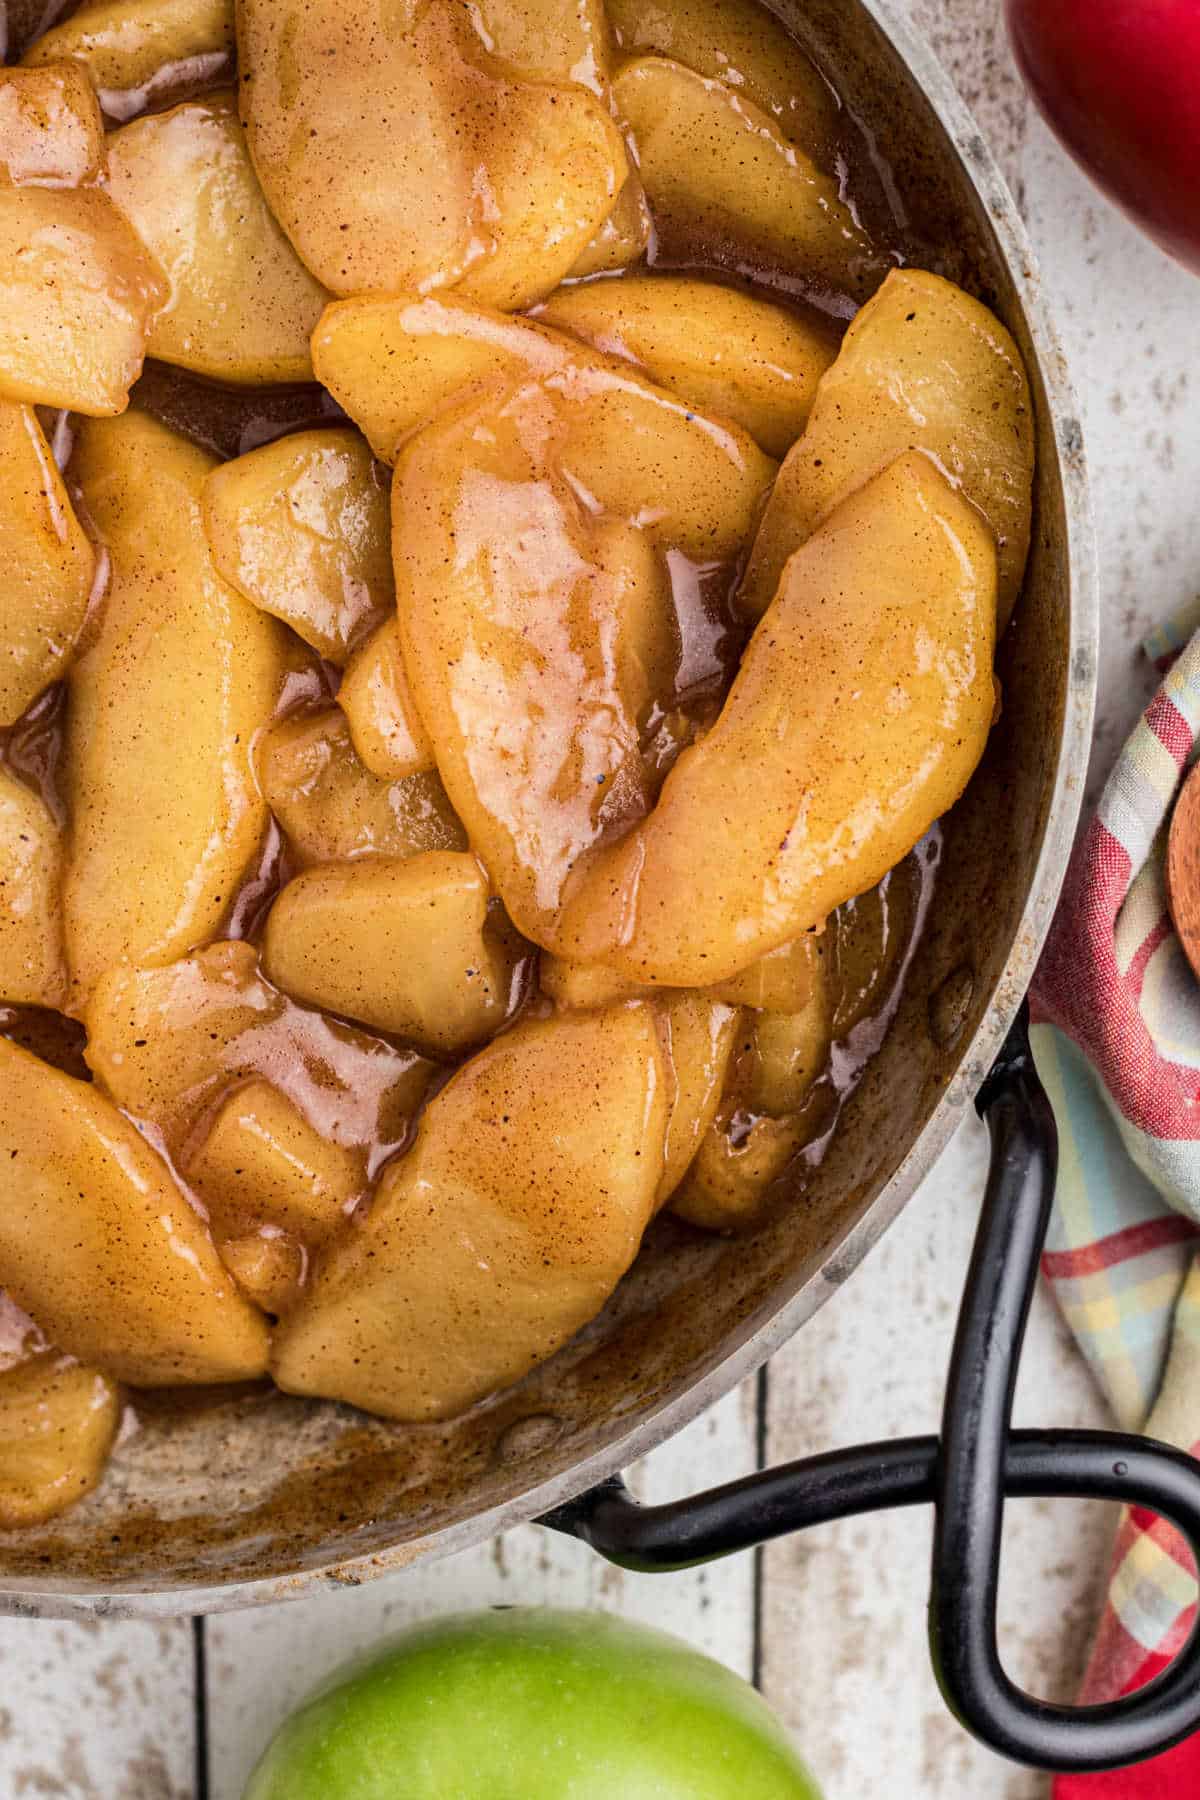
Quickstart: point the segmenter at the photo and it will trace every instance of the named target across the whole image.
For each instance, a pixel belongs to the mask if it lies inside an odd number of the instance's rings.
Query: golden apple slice
[[[306,866],[371,855],[399,858],[436,850],[464,850],[467,839],[436,773],[428,770],[390,782],[370,772],[355,754],[346,718],[334,708],[326,712],[286,719],[263,734],[258,751],[258,769],[263,792],[297,860]]]
[[[815,930],[777,948],[730,978],[693,991],[707,999],[732,1007],[746,1007],[775,1013],[795,1013],[807,1004],[817,980],[822,978],[827,951],[824,935]],[[603,964],[582,964],[544,952],[540,958],[539,983],[541,990],[562,1010],[577,1010],[608,1004],[618,999],[652,996],[657,991],[654,985],[641,984]]]
[[[124,120],[162,101],[162,96],[190,85],[194,89],[232,74],[234,53],[234,0],[86,0],[69,17],[37,38],[23,56],[27,66],[66,59],[83,65],[109,117]]]
[[[256,178],[232,96],[215,96],[133,121],[109,137],[107,190],[166,275],[170,295],[154,321],[147,348],[150,355],[214,379],[259,384],[312,379],[309,341],[328,296],[295,254],[272,215]]]
[[[839,195],[837,181],[821,172],[805,153],[787,139],[773,119],[735,89],[662,57],[643,57],[625,65],[613,83],[614,102],[636,145],[638,169],[652,211],[660,259],[695,262],[699,257],[738,264],[750,261],[767,273],[803,278],[814,298],[864,299],[880,281],[884,267]]]
[[[659,1017],[672,1077],[672,1090],[665,1146],[665,1162],[655,1204],[664,1205],[683,1179],[718,1111],[742,1016],[739,1010],[699,994],[679,993],[659,1002]]]
[[[828,952],[824,932],[814,928],[762,957],[737,974],[713,985],[710,990],[713,996],[727,1003],[775,1013],[795,1013],[806,1005],[816,984],[821,980]]]
[[[633,361],[657,384],[683,400],[744,427],[769,454],[783,457],[804,429],[821,377],[833,360],[837,347],[831,335],[767,300],[708,281],[650,273],[562,289],[542,305],[538,318],[583,340],[601,352]]]
[[[353,430],[331,427],[291,434],[213,469],[205,484],[202,510],[212,558],[217,570],[251,602],[286,622],[324,658],[341,666],[353,648],[395,607],[389,531],[389,503],[366,442]]]
[[[432,852],[402,860],[374,858],[306,870],[286,886],[269,912],[263,946],[263,967],[270,980],[295,999],[408,1039],[435,1053],[455,1054],[495,1033],[508,1011],[513,968],[501,945],[486,931],[489,891],[487,876],[474,856],[449,852]]]
[[[242,0],[238,13],[242,109],[252,155],[272,209],[306,265],[328,289],[340,294],[466,284],[474,298],[513,310],[531,303],[555,287],[612,210],[628,169],[622,138],[602,101],[575,85],[524,81],[487,54],[469,18],[447,0],[384,9],[361,0]]]
[[[669,549],[716,564],[734,557],[751,529],[773,466],[737,428],[716,425],[618,367],[583,365],[484,399],[433,423],[407,443],[393,480],[393,542],[401,639],[408,677],[452,801],[518,929],[547,949],[557,949],[554,927],[565,883],[581,857],[642,815],[650,798],[641,740],[647,698],[667,699],[679,630],[663,570]]]
[[[827,1128],[832,1116],[827,1103],[829,1088],[815,1088],[813,1100],[801,1113],[778,1118],[766,1116],[751,1120],[745,1115],[724,1105],[702,1138],[697,1154],[670,1202],[671,1213],[702,1229],[728,1234],[753,1230],[762,1220],[778,1190],[777,1185],[803,1149]]]
[[[367,1159],[361,1147],[348,1147],[320,1134],[295,1102],[268,1081],[254,1078],[235,1088],[222,1103],[208,1133],[187,1160],[183,1172],[205,1202],[218,1241],[250,1235],[263,1222],[312,1247],[328,1239],[342,1226],[352,1205],[367,1190]]]
[[[414,706],[400,645],[398,622],[392,616],[350,657],[337,696],[358,758],[372,774],[387,780],[400,779],[435,767],[434,751]]]
[[[604,91],[613,48],[605,6],[598,0],[483,0],[478,10],[483,34],[494,57],[526,79],[548,82],[573,82],[601,95]]]
[[[87,1060],[99,1083],[126,1113],[155,1127],[180,1166],[191,1168],[213,1121],[213,1109],[241,1083],[268,1082],[322,1138],[373,1163],[401,1143],[433,1070],[425,1059],[295,1004],[262,978],[255,949],[245,942],[223,941],[163,969],[112,968],[97,984],[87,1010]],[[244,1105],[264,1110],[261,1091],[253,1086]],[[267,1129],[280,1129],[277,1116],[270,1115]]]
[[[999,544],[999,629],[1006,624],[1021,583],[1029,543],[1034,450],[1032,402],[1020,353],[1008,332],[988,309],[950,282],[921,270],[895,270],[851,324],[835,363],[823,377],[804,438],[793,449],[782,468],[757,537],[738,601],[749,617],[758,618],[772,601],[786,560],[847,494],[909,448],[924,450],[985,517]]]
[[[96,573],[96,555],[78,520],[33,408],[0,400],[0,506],[5,524],[0,546],[0,726],[15,723],[44,689],[63,674],[86,615]]]
[[[386,1169],[364,1224],[353,1224],[322,1264],[310,1289],[277,1331],[273,1373],[285,1391],[334,1397],[397,1420],[448,1417],[542,1362],[599,1311],[636,1254],[662,1178],[668,1085],[652,1006],[634,1003],[604,1011],[518,1025],[467,1062],[426,1108],[412,1149]]]
[[[72,63],[52,63],[37,69],[6,68],[0,71],[0,182],[17,186],[76,187],[95,179],[103,167],[105,152],[103,127],[96,95],[85,73]]]
[[[782,1117],[798,1113],[828,1062],[832,1029],[832,997],[828,978],[823,974],[816,982],[806,1006],[794,1013],[760,1013],[755,1017],[748,1035],[750,1049],[743,1055],[739,1069],[738,1100],[752,1113]]]
[[[381,460],[394,464],[402,440],[452,403],[467,400],[473,391],[529,375],[551,373],[579,359],[575,346],[558,332],[458,298],[395,294],[369,295],[333,303],[325,311],[313,336],[312,351],[316,375],[360,428]]]
[[[555,948],[582,961],[602,960],[634,979],[689,986],[724,980],[756,957],[799,936],[845,900],[873,885],[959,797],[982,754],[994,713],[996,548],[983,518],[920,452],[911,452],[850,496],[787,565],[777,598],[755,632],[716,727],[674,764],[651,817],[592,863],[573,888]]]
[[[645,997],[653,992],[600,964],[578,964],[543,951],[539,966],[539,984],[542,992],[552,999],[558,1008],[565,1011],[586,1010],[608,1005],[618,1000]]]
[[[61,910],[62,853],[58,826],[40,797],[0,765],[0,1002],[58,1008],[67,993]]]
[[[264,1312],[278,1317],[296,1303],[303,1286],[306,1270],[306,1251],[294,1238],[274,1227],[266,1226],[237,1238],[218,1241],[218,1249],[222,1262],[245,1297]]]
[[[640,260],[646,253],[651,239],[653,223],[644,188],[632,170],[622,187],[613,210],[570,268],[569,277],[574,279],[621,270]]]
[[[4,1039],[0,1044],[0,1284],[64,1351],[137,1386],[240,1380],[260,1375],[266,1366],[267,1334],[261,1316],[236,1294],[201,1220],[176,1185],[165,1162],[94,1085],[68,1077]]]
[[[607,0],[607,12],[622,52],[626,58],[649,53],[681,63],[698,74],[721,82],[772,118],[784,136],[822,164],[832,138],[837,107],[833,89],[778,17],[758,0],[670,0],[669,4],[646,4],[644,0]]]
[[[200,495],[213,459],[148,416],[135,412],[118,421],[89,424],[79,434],[75,467],[89,507],[111,555],[111,580],[96,640],[72,670],[66,777],[72,829],[64,903],[68,957],[78,999],[84,997],[99,974],[116,962],[166,963],[213,937],[257,850],[268,818],[251,766],[252,740],[271,718],[286,673],[283,629],[246,601],[213,570],[201,518]]]
[[[131,227],[106,195],[92,189],[0,188],[0,398],[65,408],[96,417],[120,413],[127,404],[129,388],[141,369],[152,320],[168,295],[165,281]]]
[[[42,1523],[62,1513],[92,1492],[100,1481],[119,1426],[121,1408],[119,1390],[106,1376],[55,1351],[47,1350],[0,1373],[0,1528],[8,1529]]]

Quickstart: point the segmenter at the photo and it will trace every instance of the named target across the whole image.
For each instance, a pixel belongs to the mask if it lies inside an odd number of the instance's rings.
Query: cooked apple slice
[[[154,420],[134,411],[121,420],[86,425],[78,438],[75,467],[91,512],[110,552],[111,579],[96,640],[72,670],[66,775],[72,834],[64,901],[67,947],[77,1002],[111,964],[168,962],[213,937],[257,849],[268,818],[251,766],[252,740],[272,716],[286,671],[283,629],[243,599],[212,567],[201,518],[200,495],[213,459]]]
[[[753,262],[765,272],[803,278],[815,298],[864,299],[879,282],[885,269],[838,193],[838,184],[783,135],[773,119],[735,89],[662,57],[642,57],[624,66],[613,83],[614,101],[635,142],[639,172],[653,215],[660,259],[695,262],[698,253],[721,262]]]
[[[220,1240],[217,1245],[222,1262],[245,1297],[264,1312],[280,1316],[297,1302],[305,1279],[307,1258],[305,1249],[296,1239],[275,1227],[265,1226],[237,1238]]]
[[[478,13],[488,45],[496,59],[527,79],[548,82],[574,82],[600,95],[604,89],[613,49],[605,6],[598,0],[482,0]]]
[[[650,799],[640,737],[648,696],[662,700],[677,655],[676,616],[663,575],[667,550],[715,563],[733,558],[750,530],[773,466],[737,428],[719,426],[619,368],[583,365],[481,400],[433,423],[406,444],[393,483],[393,543],[401,640],[408,677],[450,797],[518,929],[547,949],[557,949],[554,927],[565,883],[581,857],[643,813]]]
[[[824,1086],[815,1089],[803,1111],[780,1118],[765,1116],[751,1120],[736,1108],[722,1107],[704,1135],[686,1175],[670,1201],[670,1212],[703,1229],[724,1233],[747,1232],[760,1223],[778,1189],[777,1185],[801,1151],[831,1125],[833,1115],[830,1090]]]
[[[234,54],[234,0],[86,0],[68,18],[37,38],[23,56],[27,66],[66,59],[83,65],[109,117],[123,120],[162,102],[162,97],[186,87],[212,83],[232,73]]]
[[[137,1386],[155,1386],[236,1380],[258,1376],[266,1367],[267,1335],[261,1316],[239,1297],[218,1258],[205,1227],[177,1186],[165,1162],[93,1084],[72,1079],[4,1039],[0,1042],[0,1284],[62,1350]]]
[[[448,852],[432,852],[402,860],[375,858],[305,870],[284,888],[268,915],[263,947],[263,970],[276,985],[296,999],[389,1032],[439,1053],[455,1054],[495,1033],[507,1013],[513,969],[501,947],[486,932],[489,889],[486,875],[473,855]]]
[[[761,298],[711,282],[664,274],[645,274],[562,289],[542,305],[537,318],[574,335],[602,352],[634,361],[659,385],[684,400],[743,426],[770,455],[783,456],[804,429],[821,376],[834,359],[836,345],[831,335]]]
[[[214,379],[257,384],[312,380],[310,338],[328,296],[299,260],[272,215],[256,178],[232,96],[215,96],[133,121],[109,136],[107,190],[165,274],[170,296],[153,323],[147,349],[150,355]]]
[[[33,408],[0,400],[0,508],[5,524],[0,550],[0,726],[15,723],[44,689],[63,674],[86,615],[96,571],[96,558],[91,544],[80,525]]]
[[[355,754],[346,717],[333,708],[326,712],[286,719],[263,734],[258,751],[258,769],[264,795],[298,861],[308,866],[375,854],[397,858],[435,850],[464,850],[467,839],[435,771],[427,771],[390,781],[371,773]]]
[[[684,1177],[718,1111],[742,1016],[739,1010],[699,994],[679,993],[659,1002],[659,1017],[673,1080],[665,1146],[665,1164],[655,1203],[664,1205]]]
[[[347,1147],[321,1134],[294,1101],[265,1079],[254,1078],[235,1088],[222,1103],[208,1133],[186,1161],[183,1172],[205,1202],[217,1241],[251,1236],[262,1223],[277,1228],[310,1247],[328,1240],[344,1222],[351,1205],[368,1187],[366,1155],[361,1147]]]
[[[615,206],[594,237],[579,255],[569,271],[570,278],[579,279],[596,274],[611,273],[627,268],[645,255],[651,239],[653,224],[644,188],[636,174],[631,171],[622,187]]]
[[[748,1032],[749,1047],[739,1062],[738,1100],[752,1113],[781,1117],[798,1113],[828,1061],[832,1029],[832,996],[829,978],[824,972],[816,981],[806,1005],[795,1013],[761,1013],[755,1016]]]
[[[42,1523],[62,1513],[92,1492],[100,1481],[119,1426],[121,1409],[119,1391],[108,1377],[49,1349],[0,1373],[0,1528],[8,1529]]]
[[[66,995],[66,979],[61,910],[62,854],[58,827],[41,798],[0,765],[0,1002],[58,1008]]]
[[[607,0],[607,12],[625,57],[649,53],[681,63],[699,75],[720,81],[772,118],[784,136],[820,162],[831,141],[837,105],[832,88],[781,21],[759,0],[671,0],[670,4],[647,5],[644,0]]]
[[[434,751],[415,708],[403,661],[397,620],[392,616],[350,657],[337,696],[358,758],[373,775],[394,781],[435,767]]]
[[[223,941],[163,969],[112,968],[97,984],[87,1010],[87,1060],[101,1086],[126,1113],[153,1126],[181,1166],[190,1167],[213,1120],[212,1111],[238,1084],[260,1080],[270,1084],[327,1141],[368,1159],[381,1158],[403,1140],[433,1070],[425,1059],[295,1004],[261,978],[255,949],[245,942]],[[245,1104],[263,1110],[261,1092],[253,1087]]]
[[[324,658],[341,666],[353,648],[395,607],[389,532],[389,503],[366,442],[353,430],[331,427],[291,434],[213,469],[205,484],[202,513],[216,569],[251,602],[286,622]]]
[[[835,363],[822,378],[806,434],[789,455],[779,475],[757,537],[738,602],[750,618],[758,618],[771,602],[787,559],[847,494],[907,449],[923,449],[987,519],[999,546],[999,629],[1006,624],[1020,586],[1029,543],[1034,450],[1032,404],[1021,356],[1010,335],[989,310],[950,282],[924,271],[896,269],[851,324]]]
[[[737,974],[711,986],[712,996],[728,1003],[767,1012],[788,1014],[797,1012],[806,1005],[817,982],[822,979],[828,951],[824,932],[815,928],[769,952]]]
[[[402,439],[451,404],[469,399],[472,391],[532,374],[549,374],[578,359],[570,340],[541,326],[459,298],[394,294],[368,295],[334,303],[324,312],[311,342],[315,374],[364,433],[378,458],[394,464]]]
[[[696,991],[712,1002],[776,1013],[795,1013],[807,1004],[817,980],[821,978],[825,959],[829,955],[824,934],[814,930],[770,952],[734,976]],[[615,1000],[651,996],[657,991],[653,985],[641,984],[603,964],[582,964],[544,952],[540,958],[539,983],[542,991],[562,1010],[577,1010],[608,1004]],[[865,942],[855,963],[856,970],[868,952]]]
[[[565,1011],[586,1010],[608,1005],[618,1000],[646,997],[654,992],[599,964],[578,964],[543,951],[539,965],[539,984],[542,992],[555,1002],[556,1007]]]
[[[873,885],[960,796],[982,753],[993,718],[997,556],[983,518],[921,453],[911,451],[847,499],[789,561],[776,599],[756,631],[716,726],[674,764],[651,817],[595,860],[574,885],[555,948],[582,961],[602,960],[635,979],[690,986],[724,980],[750,961],[820,922],[841,902]]]
[[[106,195],[93,189],[0,188],[0,398],[64,408],[96,417],[120,413],[127,404],[129,387],[140,372],[152,320],[168,296],[165,281],[131,227]]]
[[[426,1108],[412,1149],[386,1169],[366,1220],[338,1240],[305,1296],[277,1332],[273,1373],[285,1391],[337,1398],[397,1420],[447,1417],[540,1364],[599,1311],[635,1256],[662,1178],[668,1085],[652,1005],[634,1003],[604,1011],[518,1025],[467,1062]]]
[[[37,69],[6,68],[0,71],[0,181],[18,186],[77,187],[96,178],[103,166],[105,151],[103,127],[96,96],[85,73],[73,63],[53,63]]]
[[[243,0],[238,9],[242,109],[252,156],[273,211],[307,266],[326,287],[339,294],[465,284],[474,298],[514,310],[545,296],[563,277],[613,208],[628,169],[623,140],[603,102],[577,85],[524,81],[487,54],[469,18],[446,0],[415,8],[380,8],[363,0]]]

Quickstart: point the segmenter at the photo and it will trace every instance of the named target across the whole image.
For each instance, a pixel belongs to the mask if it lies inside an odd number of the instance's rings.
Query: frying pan
[[[792,1202],[747,1239],[717,1240],[661,1217],[609,1307],[549,1364],[456,1421],[400,1429],[338,1407],[255,1390],[201,1395],[184,1408],[141,1401],[100,1491],[61,1520],[0,1538],[0,1610],[31,1615],[171,1616],[279,1600],[325,1585],[353,1584],[539,1517],[632,1568],[671,1569],[828,1519],[884,1506],[933,1503],[937,1511],[931,1611],[931,1647],[947,1701],[967,1727],[1004,1754],[1042,1767],[1104,1768],[1146,1757],[1200,1725],[1200,1645],[1193,1639],[1161,1678],[1136,1698],[1088,1710],[1049,1707],[1018,1692],[1003,1673],[996,1650],[995,1603],[1003,1495],[1101,1495],[1165,1512],[1200,1545],[1200,1473],[1187,1457],[1146,1441],[1096,1433],[1010,1432],[1009,1413],[1024,1324],[1055,1173],[1054,1124],[1023,1038],[1023,998],[1057,897],[1083,791],[1095,686],[1096,589],[1079,421],[1027,244],[1011,200],[979,133],[932,54],[872,0],[775,0],[781,17],[837,76],[844,102],[868,123],[879,158],[940,268],[986,299],[1014,331],[1031,372],[1039,433],[1035,528],[1025,591],[998,655],[1005,710],[968,792],[944,822],[937,890],[890,1032],[849,1103],[823,1164],[805,1173]],[[993,1163],[951,1369],[941,1436],[870,1446],[789,1466],[668,1507],[638,1508],[618,1474],[760,1366],[851,1273],[918,1186],[973,1100],[990,1126]]]

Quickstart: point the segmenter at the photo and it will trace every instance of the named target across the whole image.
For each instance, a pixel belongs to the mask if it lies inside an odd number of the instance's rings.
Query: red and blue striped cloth
[[[1143,1431],[1200,1455],[1200,989],[1171,922],[1165,887],[1166,832],[1176,795],[1200,745],[1200,632],[1186,641],[1200,621],[1196,611],[1156,634],[1146,647],[1167,676],[1131,736],[1077,845],[1033,990],[1034,1054],[1057,1115],[1060,1137],[1059,1193],[1043,1260],[1044,1274],[1121,1427]],[[1173,1527],[1134,1509],[1123,1515],[1115,1543],[1108,1598],[1080,1699],[1092,1702],[1136,1689],[1160,1671],[1185,1638],[1196,1615],[1197,1588],[1191,1555]],[[1200,1735],[1138,1769],[1057,1779],[1054,1800],[1192,1800],[1200,1795]]]

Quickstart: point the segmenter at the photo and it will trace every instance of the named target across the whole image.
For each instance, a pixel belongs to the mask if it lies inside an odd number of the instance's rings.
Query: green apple
[[[603,1615],[519,1608],[451,1617],[418,1627],[344,1670],[281,1728],[252,1777],[243,1800],[821,1800],[782,1727],[750,1685],[673,1637]]]

